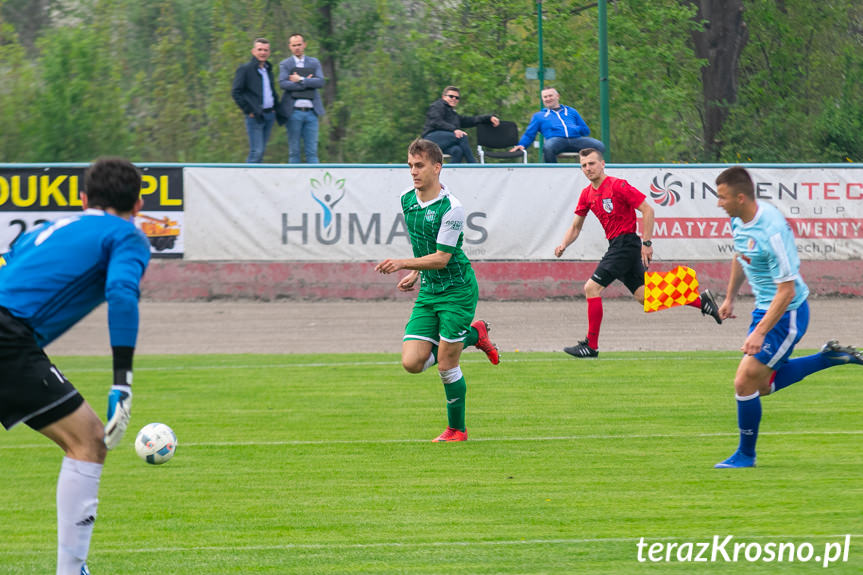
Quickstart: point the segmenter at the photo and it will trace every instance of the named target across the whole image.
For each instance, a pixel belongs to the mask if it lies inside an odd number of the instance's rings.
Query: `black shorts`
[[[22,421],[34,429],[38,430],[74,412],[84,401],[82,396],[53,364],[37,343],[30,327],[20,320],[10,315],[4,308],[0,307],[0,422],[8,430]]]
[[[635,233],[621,235],[610,240],[608,249],[592,275],[591,279],[603,287],[610,285],[617,278],[633,293],[640,287],[644,285],[644,268],[641,257],[641,238]]]

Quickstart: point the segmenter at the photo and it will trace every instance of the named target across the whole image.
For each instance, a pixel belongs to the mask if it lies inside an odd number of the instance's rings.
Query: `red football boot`
[[[477,330],[479,335],[478,340],[474,347],[476,347],[485,353],[490,362],[494,365],[499,364],[500,358],[498,348],[489,338],[489,324],[483,320],[477,320],[470,325]]]
[[[447,427],[445,431],[436,438],[431,441],[436,442],[446,442],[463,441],[467,441],[468,437],[467,431],[461,431],[457,429],[451,427]]]

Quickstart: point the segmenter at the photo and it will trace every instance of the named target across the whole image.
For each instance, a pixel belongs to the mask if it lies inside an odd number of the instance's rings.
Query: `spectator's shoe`
[[[474,347],[476,347],[485,353],[490,362],[494,365],[498,365],[500,360],[499,351],[496,345],[489,339],[489,324],[483,320],[477,320],[470,325],[478,331],[478,340]]]
[[[598,357],[598,351],[590,347],[586,340],[581,340],[577,345],[569,347],[565,347],[563,351],[577,358],[585,358]]]
[[[90,573],[87,567],[86,563],[85,562],[82,566],[80,575],[90,575]]]
[[[741,468],[756,467],[756,460],[755,456],[748,456],[737,450],[727,459],[715,465],[714,468]]]
[[[713,317],[718,324],[722,324],[722,320],[719,314],[719,308],[712,293],[709,289],[707,289],[700,294],[701,302],[701,311],[703,315],[709,315]]]
[[[436,438],[431,441],[436,442],[444,442],[467,441],[468,437],[467,431],[462,431],[451,427],[447,427],[445,431]]]
[[[849,363],[854,363],[859,365],[863,365],[863,354],[852,346],[841,346],[838,341],[832,340],[825,343],[820,352],[832,365],[839,365]]]

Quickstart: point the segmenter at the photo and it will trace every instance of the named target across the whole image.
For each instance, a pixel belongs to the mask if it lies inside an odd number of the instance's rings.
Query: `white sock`
[[[430,353],[430,354],[425,363],[422,369],[422,372],[426,370],[437,363],[437,358],[436,358],[434,353]]]
[[[440,371],[439,374],[444,385],[456,382],[462,379],[463,375],[459,365],[455,367],[445,371]]]
[[[57,484],[58,549],[57,575],[80,575],[82,566],[86,560],[95,521],[98,502],[98,490],[103,464],[74,460],[64,456]]]

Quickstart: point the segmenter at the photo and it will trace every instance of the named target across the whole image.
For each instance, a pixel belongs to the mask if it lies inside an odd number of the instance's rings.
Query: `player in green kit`
[[[401,203],[414,255],[411,259],[387,259],[376,265],[375,271],[388,274],[401,270],[412,270],[396,284],[400,291],[412,291],[420,279],[419,293],[403,337],[402,365],[409,373],[420,373],[436,363],[446,393],[448,427],[434,442],[464,441],[468,438],[465,422],[465,404],[466,384],[459,365],[460,354],[465,346],[474,345],[485,353],[492,364],[499,364],[498,350],[488,337],[488,324],[482,320],[472,322],[478,299],[478,285],[469,260],[462,250],[465,211],[461,204],[439,180],[443,159],[442,152],[436,143],[418,138],[408,148],[408,163],[415,187],[401,195]]]

